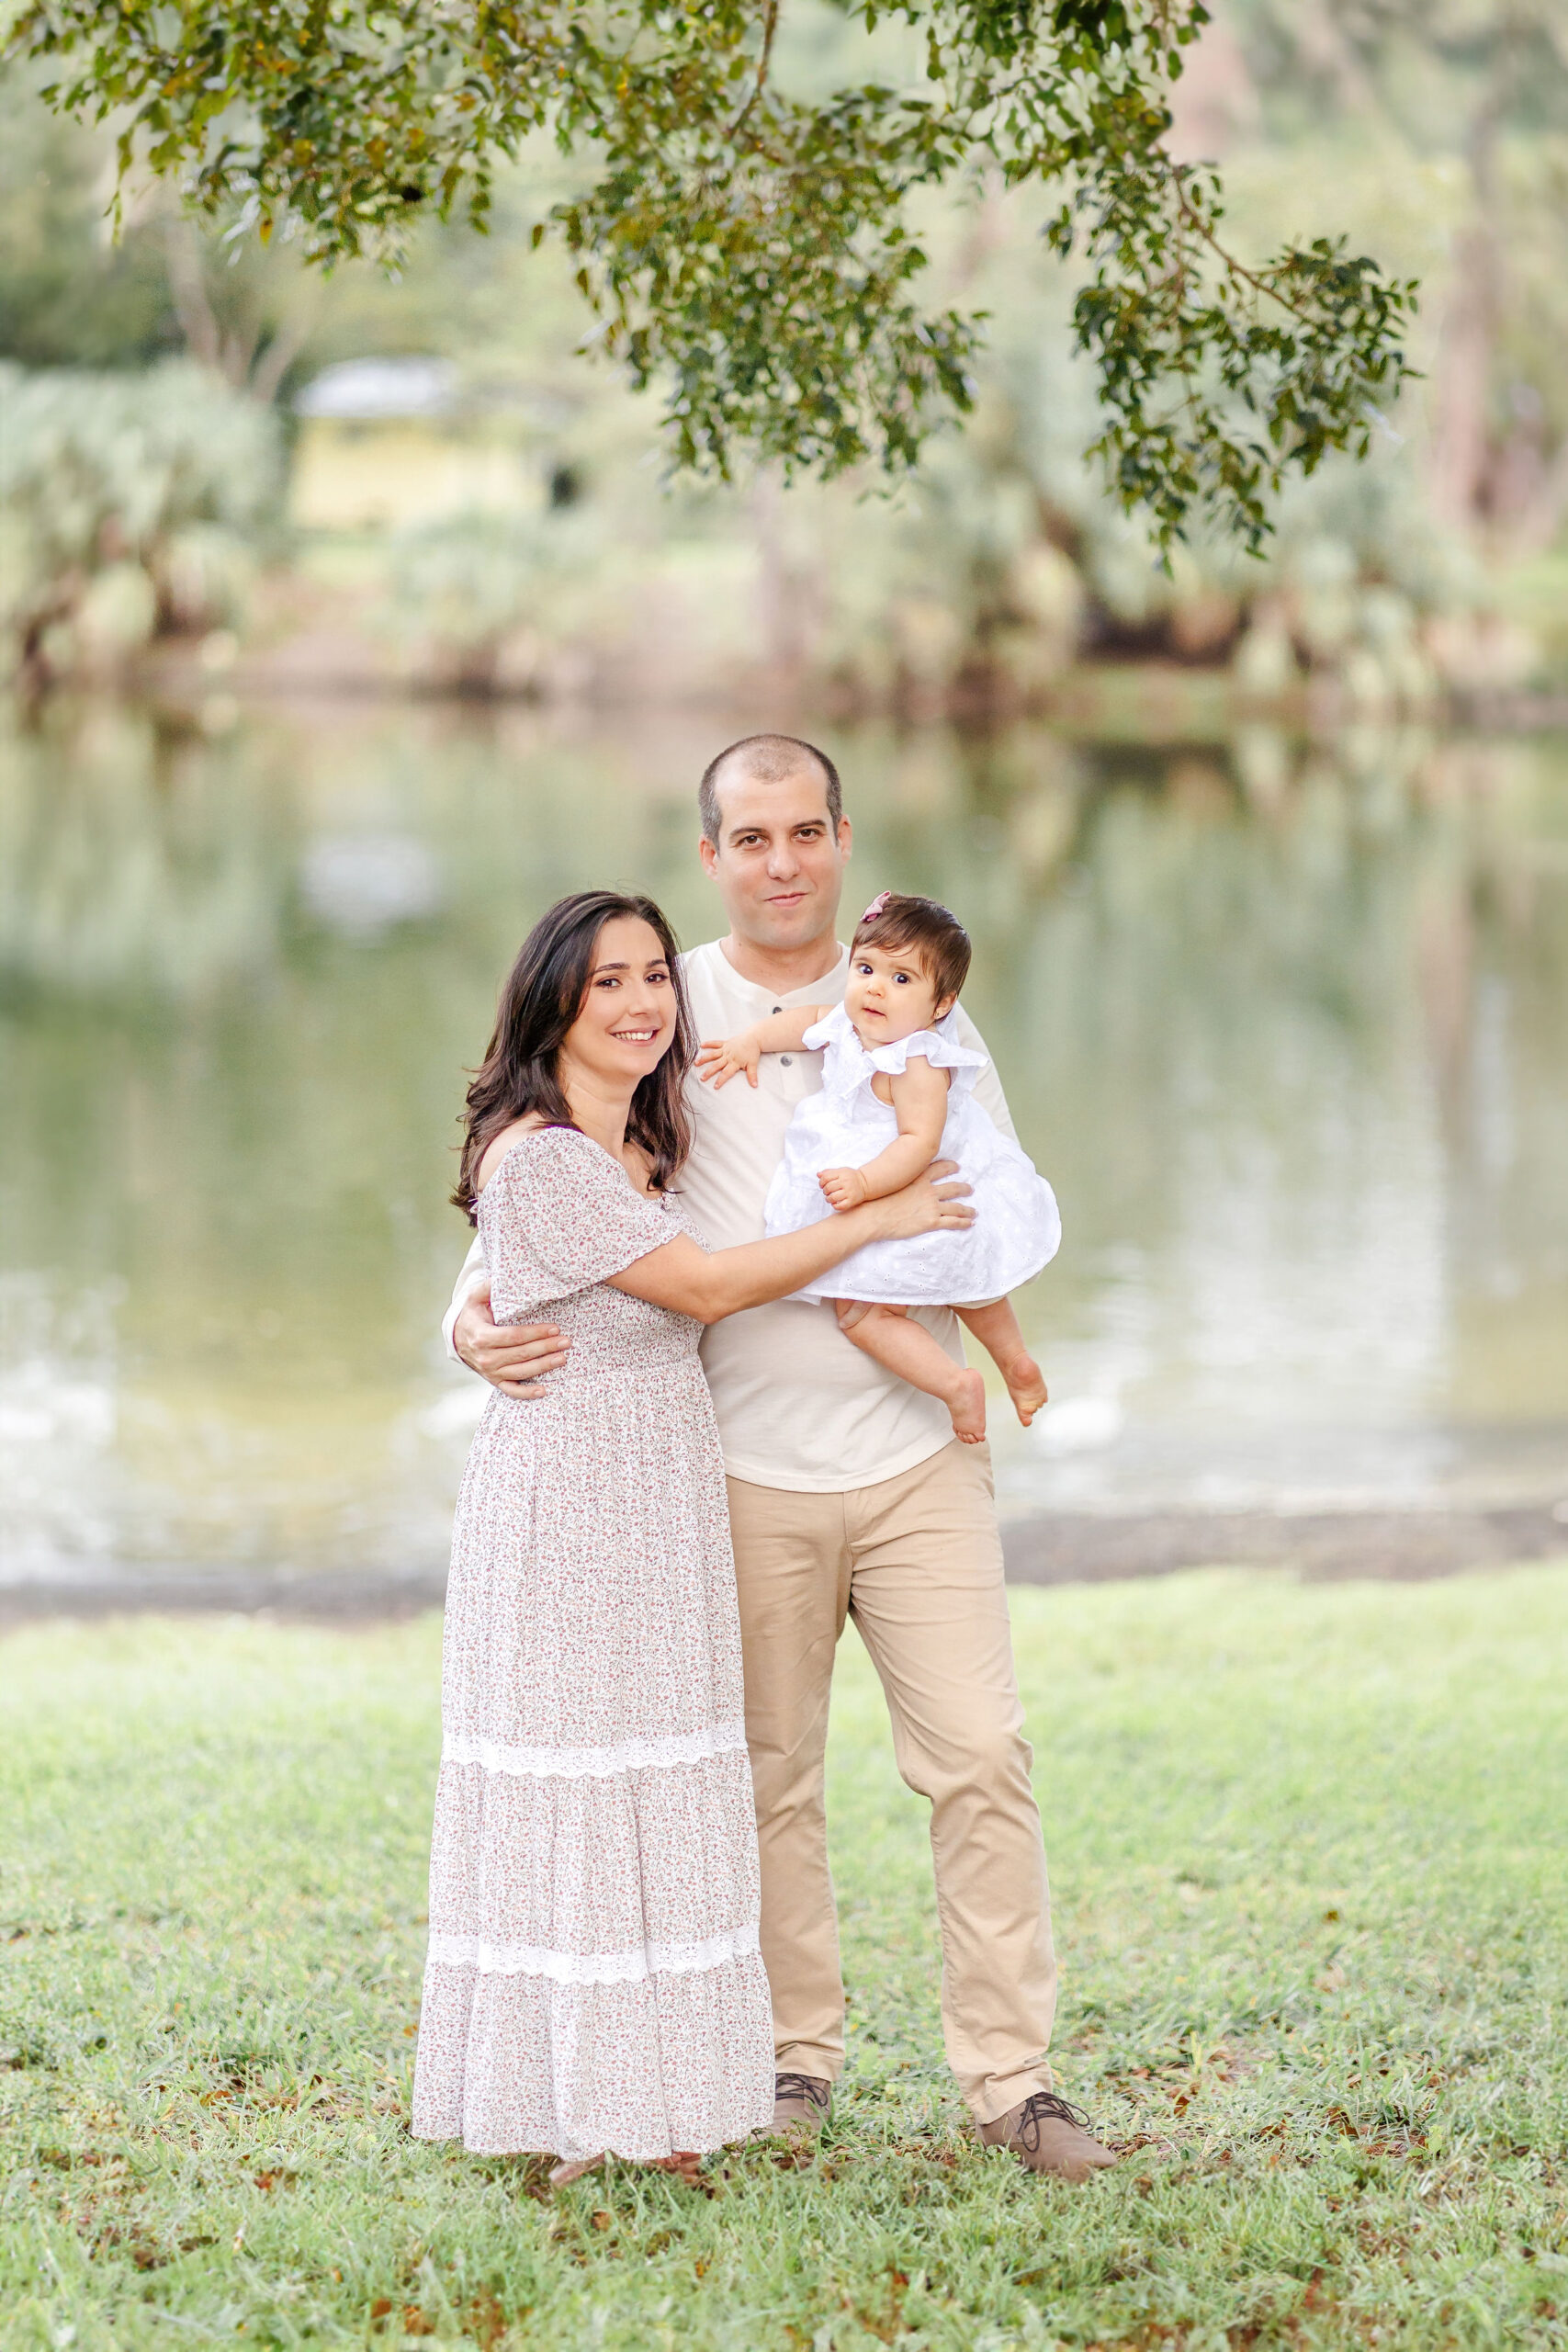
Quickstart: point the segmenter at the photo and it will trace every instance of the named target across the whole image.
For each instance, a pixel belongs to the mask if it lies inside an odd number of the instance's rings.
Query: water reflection
[[[938,891],[965,914],[979,946],[968,1001],[999,1056],[1022,1135],[1058,1188],[1068,1235],[1060,1260],[1022,1302],[1061,1399],[1034,1434],[998,1448],[1009,1503],[1314,1492],[1558,1491],[1568,1482],[1568,748],[1367,731],[1314,749],[1258,729],[1206,749],[1074,743],[1035,729],[973,746],[942,733],[840,741],[857,830],[856,889],[890,883]],[[6,1575],[51,1574],[71,1562],[406,1566],[437,1560],[472,1406],[432,1340],[464,1228],[444,1204],[462,1069],[482,1047],[498,977],[531,915],[564,888],[612,879],[651,887],[689,939],[715,929],[717,907],[694,862],[692,782],[714,746],[705,723],[581,735],[518,715],[409,709],[234,712],[201,721],[114,707],[50,711],[41,731],[9,735],[0,807],[0,1008],[7,1116],[0,1147],[0,1445]]]

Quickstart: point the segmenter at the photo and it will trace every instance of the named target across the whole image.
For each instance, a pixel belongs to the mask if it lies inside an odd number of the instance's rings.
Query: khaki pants
[[[987,1449],[953,1443],[908,1473],[848,1493],[818,1495],[728,1482],[743,1640],[748,1742],[755,1786],[761,1871],[761,1948],[772,1987],[777,2065],[835,2080],[844,2062],[844,2003],[825,1823],[824,1763],[834,1650],[848,1613],[865,1642],[888,1701],[897,1766],[908,1786],[928,1800],[942,1950],[942,2011],[948,2060],[976,2121],[988,2122],[1052,2080],[1045,2061],[1056,1994],[1045,1861],[1012,1658]]]

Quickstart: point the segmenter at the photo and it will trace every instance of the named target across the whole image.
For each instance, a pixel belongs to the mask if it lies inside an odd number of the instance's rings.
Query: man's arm
[[[455,1329],[462,1310],[472,1296],[481,1290],[488,1295],[489,1275],[482,1241],[476,1232],[458,1274],[450,1303],[442,1323],[442,1335],[447,1356],[454,1361],[463,1361],[455,1342]]]
[[[999,1131],[1016,1142],[1017,1135],[993,1059],[979,1073],[973,1091],[975,1098],[989,1115]],[[987,1052],[984,1039],[961,1003],[955,1009],[958,1042],[971,1050]]]
[[[566,1363],[571,1342],[554,1324],[497,1326],[491,1310],[489,1272],[480,1238],[476,1236],[462,1267],[442,1329],[447,1353],[509,1396],[530,1400],[545,1395],[544,1375]]]

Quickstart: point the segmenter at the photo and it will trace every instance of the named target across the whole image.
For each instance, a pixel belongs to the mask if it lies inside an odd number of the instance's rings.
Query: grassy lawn
[[[826,2352],[893,2345],[980,2352],[1010,2346],[1528,2346],[1568,2344],[1568,1576],[1561,1566],[1436,1585],[1314,1587],[1235,1573],[1014,1596],[1016,1623],[1054,1876],[1064,1984],[1056,2049],[1062,2080],[1128,2153],[1088,2189],[1034,2183],[970,2134],[941,2060],[924,1811],[896,1781],[876,1685],[852,1634],[844,1643],[834,1735],[833,1819],[852,2002],[851,2068],[820,2162],[794,2171],[764,2149],[711,2165],[704,2194],[621,2169],[551,2198],[535,2162],[472,2158],[410,2142],[405,2128],[421,1962],[426,1839],[438,1733],[435,1623],[343,1635],[228,1621],[39,1628],[1,1643],[0,2342],[73,2351],[219,2343]]]

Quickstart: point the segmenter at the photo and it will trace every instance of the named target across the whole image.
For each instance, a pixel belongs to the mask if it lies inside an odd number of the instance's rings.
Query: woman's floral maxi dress
[[[634,2161],[721,2146],[772,2120],[773,2045],[768,1987],[759,1951],[759,1880],[750,1775],[745,1744],[739,1624],[721,1456],[694,1320],[628,1297],[604,1279],[689,1228],[676,1202],[637,1193],[620,1164],[577,1130],[543,1129],[519,1141],[486,1184],[477,1207],[498,1322],[551,1319],[573,1339],[570,1359],[535,1402],[492,1394],[473,1443],[457,1508],[445,1631],[442,1757],[433,1841],[429,1933],[412,2130],[484,2152],[546,2151],[573,2161],[610,2149]]]

